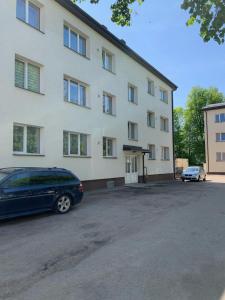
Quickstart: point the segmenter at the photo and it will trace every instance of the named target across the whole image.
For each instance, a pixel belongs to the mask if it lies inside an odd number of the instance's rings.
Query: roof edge
[[[223,104],[222,102],[219,106],[219,104],[214,106],[209,106],[211,105],[203,107],[202,110],[205,111],[213,110],[224,109],[225,107],[225,103]]]
[[[72,3],[71,0],[55,0],[55,1],[69,11],[75,16],[78,18],[90,27],[95,31],[101,35],[125,53],[132,58],[141,65],[151,72],[165,83],[171,87],[174,91],[178,88],[175,84],[166,77],[154,67],[138,54],[124,43],[124,41],[123,41],[118,38],[108,30],[107,29],[104,25],[102,25],[78,6]]]

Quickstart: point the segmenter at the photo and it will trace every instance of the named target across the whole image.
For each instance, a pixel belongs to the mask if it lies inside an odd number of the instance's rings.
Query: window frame
[[[156,119],[155,112],[149,111],[147,111],[147,126],[151,128],[156,128]],[[152,115],[154,119],[153,118],[153,123],[155,124],[151,124],[151,122],[149,122],[151,118]]]
[[[16,155],[22,155],[39,156],[43,156],[42,149],[42,130],[43,128],[39,126],[29,125],[22,124],[16,123],[14,123],[13,126],[13,154]],[[31,153],[27,151],[28,147],[28,128],[34,128],[39,129],[39,142],[38,149],[39,147],[39,152],[35,153]],[[15,126],[23,128],[23,151],[15,151],[14,148],[14,128]]]
[[[87,84],[80,81],[72,78],[68,76],[64,75],[63,82],[63,93],[64,93],[63,97],[64,101],[82,107],[86,108],[90,108],[88,98],[88,86]],[[77,91],[78,89],[77,95],[78,97],[77,102],[71,100],[71,83],[77,84]],[[81,87],[85,88],[85,105],[82,104],[81,93]],[[65,93],[65,81],[67,81],[67,98],[66,100]]]
[[[138,141],[138,123],[132,122],[133,121],[128,121],[128,140],[137,141]],[[131,132],[131,127],[130,127],[131,125],[134,126],[134,135],[135,135],[133,139],[130,134],[132,131]]]
[[[149,153],[148,158],[148,160],[156,160],[156,145],[154,144],[148,144],[148,150],[151,151],[152,151],[152,152],[151,153]],[[149,148],[153,147],[153,149],[154,150],[153,151]],[[152,154],[153,153],[153,154],[150,158],[150,154]]]
[[[18,16],[17,11],[18,0],[16,2],[16,18],[21,21],[25,23],[31,27],[43,33],[41,30],[41,5],[40,5],[35,1],[28,0],[24,0],[25,4],[25,17],[24,19]],[[30,12],[29,10],[30,4],[38,10],[38,26],[33,26],[29,21]]]
[[[102,68],[107,71],[111,73],[115,73],[115,58],[114,54],[104,48],[102,48]],[[110,68],[107,68],[106,63],[106,58],[107,56],[111,58],[111,64]]]
[[[215,123],[224,123],[225,121],[225,113],[218,113],[220,114],[215,114]]]
[[[170,148],[167,146],[161,146],[161,160],[164,161],[170,161]],[[166,153],[165,150],[168,150],[168,152]],[[167,155],[169,156],[165,155],[165,154],[169,154]]]
[[[102,109],[103,113],[111,116],[116,116],[116,103],[115,96],[114,96],[111,94],[104,91],[103,93],[102,100]],[[105,111],[105,106],[106,108],[105,101],[106,99],[110,99],[111,101],[111,112],[109,112]]]
[[[88,38],[85,34],[81,33],[78,29],[76,29],[72,26],[67,23],[64,23],[63,28],[63,41],[64,47],[65,47],[71,50],[76,53],[85,58],[88,58]],[[77,36],[76,45],[76,49],[74,49],[71,45],[71,32]],[[80,50],[80,39],[83,39],[85,42],[85,54],[83,54]],[[65,44],[65,28],[69,29],[68,30],[68,45]]]
[[[168,133],[169,131],[169,118],[162,116],[160,116],[160,129],[163,133],[164,132]]]
[[[111,137],[106,137],[104,136],[102,140],[103,142],[103,158],[116,158],[116,139]],[[109,155],[108,153],[109,147],[108,142],[111,141],[112,143],[112,155]],[[105,141],[106,146],[105,155],[104,154],[104,139]]]
[[[138,105],[138,88],[134,85],[130,83],[128,83],[128,102],[133,104]],[[134,98],[132,102],[132,99],[130,97],[131,94],[132,96],[132,93],[130,93],[130,89],[133,89],[134,93],[133,92]]]
[[[15,73],[14,80],[15,87],[23,89],[34,93],[43,95],[43,93],[41,93],[41,73],[42,69],[41,65],[27,59],[17,56],[15,56],[15,60],[14,73]],[[29,65],[38,68],[39,72],[38,83],[38,89],[37,91],[33,90],[28,87],[29,79]],[[16,63],[17,61],[23,63],[24,65],[24,83],[23,87],[16,84]]]
[[[149,95],[154,96],[155,96],[155,84],[154,80],[150,79],[148,79],[147,82],[147,91]]]
[[[169,95],[167,90],[163,88],[160,88],[160,100],[165,103],[168,104],[169,100],[168,97],[169,99]]]
[[[88,134],[76,132],[68,131],[64,130],[63,133],[63,156],[66,157],[74,157],[83,158],[90,157],[89,139],[90,135]],[[78,154],[72,154],[71,151],[71,135],[76,135],[78,138],[78,144],[77,146],[78,150]],[[82,135],[86,137],[87,141],[87,151],[86,155],[82,155],[81,152],[81,137]],[[67,152],[69,154],[65,154],[64,151],[64,134],[66,134],[68,135],[68,139],[67,143],[68,147]]]
[[[216,133],[216,142],[225,142],[225,132],[221,132],[223,133]],[[222,136],[224,136],[224,139],[222,139]],[[219,140],[218,138],[219,136]]]

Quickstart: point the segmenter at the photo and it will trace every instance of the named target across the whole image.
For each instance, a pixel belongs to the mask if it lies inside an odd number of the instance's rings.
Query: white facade
[[[54,0],[31,1],[40,8],[40,31],[33,28],[16,17],[16,0],[0,1],[0,32],[1,40],[0,51],[1,55],[0,82],[1,93],[0,102],[0,115],[1,119],[0,136],[0,167],[22,166],[63,167],[71,170],[80,177],[82,181],[112,178],[126,178],[126,155],[137,155],[137,174],[142,176],[142,152],[123,152],[123,145],[130,145],[148,149],[148,145],[155,145],[155,160],[149,160],[145,154],[145,163],[148,175],[173,174],[172,112],[172,93],[173,87],[136,61],[63,7]],[[25,153],[14,151],[13,140],[13,128],[15,124],[36,126],[40,128],[40,153]],[[40,93],[36,93],[15,86],[15,58],[40,67]],[[88,135],[88,148],[86,156],[76,156],[64,155],[63,148],[63,135],[64,131]],[[78,82],[86,87],[86,108],[64,100],[64,78]],[[86,39],[87,49],[87,58],[64,46],[64,25],[71,27],[74,31]],[[103,158],[103,137],[113,138],[113,157]],[[111,116],[103,112],[103,94],[109,95],[113,102],[113,112]],[[111,55],[112,72],[105,70],[102,66],[102,54],[104,50]],[[135,140],[128,139],[128,122],[137,124]],[[148,126],[147,117],[147,112],[153,112],[155,116],[155,128]],[[130,86],[134,87],[135,101],[128,101],[128,90]],[[163,101],[159,98],[165,98],[163,91],[167,94],[168,101]],[[168,120],[168,127],[162,124],[162,119]],[[152,92],[152,82],[154,82],[154,92]],[[149,85],[152,95],[148,93]],[[162,158],[162,148],[165,152]]]

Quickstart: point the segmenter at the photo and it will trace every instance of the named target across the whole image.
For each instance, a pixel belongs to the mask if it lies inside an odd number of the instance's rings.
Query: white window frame
[[[24,89],[34,93],[41,94],[41,81],[42,71],[42,67],[41,65],[27,59],[17,56],[15,56],[15,72],[16,70],[16,61],[20,61],[20,62],[24,63],[24,87],[20,87],[16,85],[16,81],[15,84],[16,87]],[[38,91],[34,91],[28,88],[28,66],[29,64],[34,66],[38,68],[39,68],[39,89]],[[15,82],[15,79],[14,80]]]
[[[219,162],[225,162],[225,152],[216,152],[216,161]]]
[[[160,130],[164,132],[169,132],[169,119],[166,117],[161,116],[160,119]]]
[[[88,49],[88,40],[87,36],[82,33],[78,30],[75,29],[70,25],[66,23],[64,23],[63,32],[63,42],[65,47],[68,48],[78,54],[84,57],[87,57]],[[77,50],[73,49],[71,46],[71,31],[77,35]],[[85,51],[86,49],[85,54],[83,54],[79,51],[80,49],[80,37],[85,40],[85,42],[86,46]],[[68,35],[69,41],[69,46],[65,45],[64,40],[64,28],[66,27],[68,28],[68,32],[69,36]]]
[[[38,3],[36,1],[26,0],[25,1],[25,20],[23,20],[17,16],[17,20],[18,19],[24,22],[33,28],[40,31],[41,29],[41,10],[42,6]],[[36,27],[29,23],[29,5],[30,3],[35,6],[35,7],[39,9],[39,25],[40,26]]]
[[[160,100],[165,103],[168,104],[168,91],[162,88],[160,88]]]
[[[156,126],[156,120],[155,113],[151,111],[148,111],[147,114],[147,126],[151,128],[155,128]],[[153,124],[150,124],[151,115],[153,118]]]
[[[68,98],[66,99],[64,94],[64,101],[77,105],[83,107],[90,107],[89,99],[88,94],[88,86],[87,84],[72,78],[67,76],[64,76],[63,83],[63,92],[64,90],[64,80],[67,80],[68,82],[68,92],[67,90]],[[78,86],[78,103],[71,101],[70,96],[70,88],[71,82],[77,84]],[[82,104],[81,97],[80,86],[81,86],[85,88],[85,105]]]
[[[111,137],[103,137],[103,157],[106,158],[116,158],[116,139]],[[108,142],[109,140],[112,141],[112,153],[113,151],[112,155],[108,155]],[[106,141],[106,155],[104,155],[104,138]]]
[[[68,154],[64,154],[64,150],[63,152],[63,156],[66,157],[90,157],[90,135],[85,133],[81,133],[68,131],[64,130],[63,132],[63,136],[65,132],[66,133],[68,134]],[[71,154],[70,151],[71,137],[69,136],[74,135],[78,136],[78,154]],[[81,141],[81,135],[85,135],[87,138],[87,154],[85,155],[81,155],[80,149]],[[64,136],[63,137],[64,139]]]
[[[148,78],[148,82],[147,85],[148,83],[147,90],[148,94],[152,95],[150,96],[155,96],[155,82],[153,80],[149,79]]]
[[[116,72],[115,71],[115,59],[114,54],[113,54],[109,51],[104,48],[102,50],[102,65],[103,69],[108,71],[112,73]],[[111,69],[109,66],[109,69],[106,65],[106,58],[107,56],[111,58]]]
[[[215,117],[215,123],[224,123],[225,122],[225,113],[218,113],[220,114],[216,114]],[[224,118],[222,118],[222,114],[224,117]],[[217,122],[217,118],[218,116],[218,120]]]
[[[128,102],[134,104],[136,104],[137,106],[138,102],[138,88],[134,85],[130,83],[128,83]],[[131,92],[130,94],[130,89],[133,89],[134,91],[134,99],[130,99]]]
[[[14,131],[14,126],[17,126],[23,128],[23,151],[14,151],[14,148],[13,150],[13,154],[20,155],[24,155],[37,156],[44,155],[43,152],[43,132],[42,134],[43,129],[42,127],[31,125],[27,125],[18,123],[14,123],[13,125],[13,129]],[[31,153],[27,152],[27,129],[28,127],[32,127],[39,129],[40,133],[39,148],[40,149],[39,153]],[[13,138],[14,140],[14,135]]]
[[[129,140],[138,141],[138,124],[134,122],[128,121],[128,138]],[[133,137],[135,138],[131,137],[131,131],[132,133],[131,126],[134,126],[134,131],[135,137]]]
[[[151,160],[156,160],[156,148],[155,144],[149,144],[148,147],[149,150],[153,152],[150,153],[149,152],[148,159]],[[151,153],[152,153],[154,155],[150,156]],[[151,148],[153,149],[150,149]]]
[[[170,161],[170,151],[169,147],[165,146],[162,146],[161,149],[161,160],[164,161]],[[167,155],[168,153],[168,157]]]
[[[113,96],[113,95],[106,92],[103,92],[103,104],[102,102],[103,107],[102,109],[103,113],[108,115],[115,116],[116,116],[116,103],[115,96]],[[107,98],[111,99],[112,103],[112,113],[105,111],[104,110],[104,105],[105,97],[109,97]]]
[[[222,135],[224,135],[225,137],[225,132],[221,133],[216,133],[216,142],[225,142],[225,138],[223,139],[222,140]],[[219,138],[218,139],[218,137],[219,137]]]

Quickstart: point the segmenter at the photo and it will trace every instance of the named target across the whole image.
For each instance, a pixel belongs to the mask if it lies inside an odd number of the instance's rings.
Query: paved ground
[[[225,177],[211,177],[207,183],[186,183],[160,184],[147,189],[122,188],[118,190],[109,192],[93,193],[86,196],[84,202],[69,214],[64,216],[47,214],[0,223],[0,299],[33,300],[165,300],[219,300],[225,288]]]

